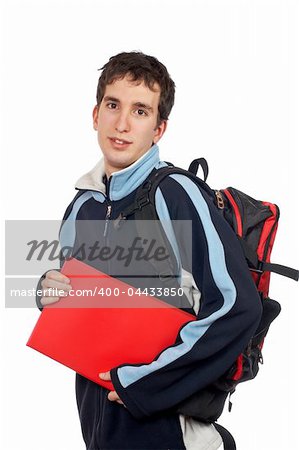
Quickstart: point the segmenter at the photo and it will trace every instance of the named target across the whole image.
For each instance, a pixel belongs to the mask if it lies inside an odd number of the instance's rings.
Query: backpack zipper
[[[229,190],[228,188],[223,190],[223,191],[231,205],[233,209],[235,222],[235,231],[238,236],[242,238],[243,237],[243,233],[242,218],[239,208],[232,194]]]

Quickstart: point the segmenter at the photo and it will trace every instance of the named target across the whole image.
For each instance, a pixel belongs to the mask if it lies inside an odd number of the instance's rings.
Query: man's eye
[[[107,104],[107,107],[110,109],[116,109],[117,105],[116,103],[111,102]]]
[[[139,109],[135,111],[137,112],[137,114],[141,116],[143,115],[147,115],[146,111],[142,110],[144,109]]]

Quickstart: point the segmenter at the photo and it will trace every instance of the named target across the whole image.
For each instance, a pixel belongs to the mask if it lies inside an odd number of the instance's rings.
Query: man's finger
[[[107,372],[98,374],[100,375],[98,376],[103,380],[107,381],[111,381],[111,378],[110,371]]]
[[[108,395],[108,400],[113,401],[115,401],[120,404],[123,404],[122,400],[121,400],[116,392],[117,391],[111,391]]]
[[[66,276],[60,272],[56,270],[52,270],[48,272],[47,271],[46,278],[44,279],[49,279],[61,282],[67,284],[68,284],[70,283],[70,279]]]

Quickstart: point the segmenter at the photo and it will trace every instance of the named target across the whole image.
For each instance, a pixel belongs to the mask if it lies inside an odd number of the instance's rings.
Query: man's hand
[[[116,401],[116,402],[125,406],[124,404],[116,392],[117,391],[110,391],[108,395],[108,399],[111,401]],[[105,373],[100,373],[99,376],[102,380],[109,381],[111,381],[111,378],[110,371],[109,371]]]
[[[54,303],[58,301],[60,297],[68,295],[68,292],[72,289],[69,278],[68,278],[57,270],[52,270],[46,273],[46,277],[42,280],[41,285],[43,292],[43,296],[40,301],[43,306],[48,305]]]

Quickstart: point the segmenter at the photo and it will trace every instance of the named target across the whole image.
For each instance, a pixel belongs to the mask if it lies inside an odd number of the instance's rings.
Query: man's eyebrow
[[[150,111],[153,111],[153,109],[150,105],[140,102],[135,102],[134,105],[135,106],[146,109]]]
[[[118,102],[119,104],[120,100],[114,97],[110,96],[106,96],[102,99],[105,101],[109,101]]]

